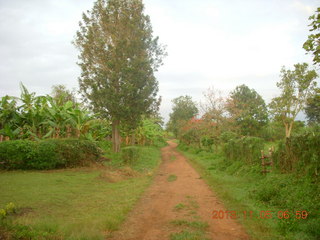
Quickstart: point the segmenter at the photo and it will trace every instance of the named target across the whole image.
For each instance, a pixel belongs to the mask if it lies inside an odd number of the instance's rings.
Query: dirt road
[[[129,215],[128,219],[121,227],[119,231],[114,233],[112,240],[157,240],[180,239],[195,239],[202,240],[206,239],[223,240],[245,240],[250,239],[241,226],[233,219],[212,219],[212,210],[226,210],[223,205],[209,188],[196,171],[189,165],[184,156],[179,153],[175,150],[176,146],[175,142],[169,142],[169,146],[162,148],[162,163],[152,185],[146,191],[134,209]]]

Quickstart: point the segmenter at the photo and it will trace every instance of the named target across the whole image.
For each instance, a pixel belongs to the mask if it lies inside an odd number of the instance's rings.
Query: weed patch
[[[168,182],[172,182],[177,180],[177,176],[175,175],[172,175],[168,176],[167,180]]]

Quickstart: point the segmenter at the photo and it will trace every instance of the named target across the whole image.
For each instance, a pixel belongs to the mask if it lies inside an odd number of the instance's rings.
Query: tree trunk
[[[118,120],[113,120],[112,125],[112,135],[113,151],[115,152],[119,152],[120,150],[120,138],[119,127],[120,121]]]
[[[289,126],[288,133],[288,137],[287,135],[288,139],[291,135],[291,133],[293,125],[294,122],[291,122]]]
[[[293,167],[292,153],[291,149],[291,145],[290,138],[286,138],[285,147],[286,154],[285,155],[285,168],[287,172],[292,171]]]
[[[293,125],[294,122],[289,122],[291,123],[284,123],[286,132],[285,135],[286,133],[286,138],[290,138]]]

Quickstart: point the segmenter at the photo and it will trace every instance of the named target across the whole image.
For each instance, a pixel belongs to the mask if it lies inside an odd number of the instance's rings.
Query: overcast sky
[[[164,60],[164,64],[156,75],[159,83],[162,99],[161,114],[167,121],[171,106],[171,100],[176,97],[187,94],[193,97],[196,102],[200,100],[204,91],[210,87],[214,87],[221,90],[226,94],[237,86],[243,84],[255,89],[267,102],[278,93],[276,85],[282,65],[292,69],[294,63],[303,62],[311,63],[311,56],[305,54],[302,46],[308,35],[308,17],[314,13],[319,4],[318,0],[171,0],[145,0],[146,12],[151,18],[154,33],[160,37],[160,43],[167,45],[168,56]],[[91,9],[94,0],[0,0],[0,96],[9,95],[20,96],[19,82],[23,83],[31,91],[35,91],[38,95],[50,93],[52,85],[63,84],[70,88],[78,88],[78,77],[81,71],[76,64],[78,52],[71,43],[78,27],[82,12]]]

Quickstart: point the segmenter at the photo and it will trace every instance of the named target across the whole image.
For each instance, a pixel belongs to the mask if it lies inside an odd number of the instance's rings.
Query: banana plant
[[[17,109],[17,98],[8,96],[5,96],[1,98],[0,105],[0,135],[2,135],[11,138],[9,139],[14,139],[18,137],[20,131],[19,126],[20,118]]]

